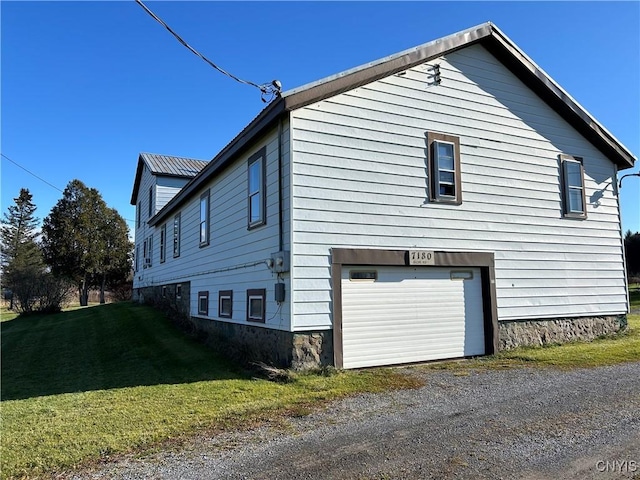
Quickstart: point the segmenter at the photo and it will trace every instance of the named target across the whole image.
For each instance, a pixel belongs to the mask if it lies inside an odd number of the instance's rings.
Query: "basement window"
[[[198,314],[207,316],[208,315],[209,293],[208,291],[202,291],[198,293]]]
[[[218,312],[218,316],[224,318],[232,318],[233,294],[233,290],[224,290],[219,292],[219,300],[218,304],[219,308]]]
[[[247,321],[265,323],[265,309],[266,289],[249,289],[247,292]]]

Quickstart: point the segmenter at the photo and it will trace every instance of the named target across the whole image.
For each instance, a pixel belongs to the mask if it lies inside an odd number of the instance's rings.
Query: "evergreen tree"
[[[33,202],[32,196],[28,189],[22,188],[18,197],[14,198],[15,204],[8,207],[8,212],[4,212],[0,233],[2,276],[3,286],[7,287],[13,291],[11,305],[13,309],[13,296],[24,297],[26,310],[29,311],[27,297],[32,298],[33,296],[28,290],[34,287],[33,282],[29,280],[43,271],[44,266],[41,251],[37,243],[38,233],[38,220],[34,215],[36,208]]]
[[[89,288],[93,285],[104,285],[110,274],[118,275],[115,265],[119,266],[123,256],[128,259],[130,248],[126,223],[113,209],[109,209],[97,190],[86,186],[79,180],[73,180],[66,186],[62,197],[52,209],[48,217],[44,219],[42,231],[43,237],[43,250],[46,262],[56,275],[62,275],[72,279],[78,288],[81,305],[87,305]]]

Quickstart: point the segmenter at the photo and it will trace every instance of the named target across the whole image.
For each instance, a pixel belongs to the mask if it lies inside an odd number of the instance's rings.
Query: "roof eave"
[[[533,91],[563,117],[566,121],[586,138],[621,169],[631,168],[637,159],[633,154],[559,85],[501,31],[495,25],[491,25],[492,35],[482,42],[483,46],[499,60]]]

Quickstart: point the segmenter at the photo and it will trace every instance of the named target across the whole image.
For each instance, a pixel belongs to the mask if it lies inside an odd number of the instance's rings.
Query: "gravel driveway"
[[[581,479],[640,478],[640,366],[640,362],[609,367],[567,371],[525,368],[496,371],[473,371],[466,375],[444,370],[406,369],[407,373],[421,376],[427,384],[416,390],[364,395],[335,402],[305,417],[288,419],[284,425],[199,439],[180,452],[162,452],[143,459],[124,458],[73,478],[234,479],[444,479],[452,478],[491,479]]]

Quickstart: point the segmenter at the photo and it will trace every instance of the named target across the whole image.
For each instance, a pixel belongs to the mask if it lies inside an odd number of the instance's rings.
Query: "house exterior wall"
[[[151,268],[141,269],[135,275],[134,288],[154,287],[190,281],[190,315],[199,319],[241,324],[250,324],[256,328],[268,328],[290,331],[290,311],[289,307],[290,289],[289,273],[276,274],[265,264],[272,254],[279,251],[278,172],[278,129],[275,128],[254,143],[248,150],[208,182],[184,204],[163,222],[151,227],[147,225],[145,196],[148,189],[146,171],[143,175],[140,191],[143,221],[140,236],[136,231],[136,243],[142,251],[143,240],[153,233],[153,262]],[[253,229],[248,230],[248,185],[248,158],[262,148],[266,147],[266,224]],[[288,122],[284,122],[281,145],[283,170],[282,187],[283,213],[283,250],[290,250],[289,213],[289,137]],[[266,289],[265,323],[247,322],[247,289]],[[210,200],[210,238],[208,246],[200,246],[200,197],[208,190]],[[218,293],[223,290],[233,290],[232,318],[218,317]],[[180,213],[180,255],[173,258],[173,218]],[[198,314],[198,292],[209,292],[208,315]],[[160,230],[165,223],[167,233],[166,260],[160,263]],[[274,299],[276,282],[285,283],[285,302],[279,305]],[[158,191],[167,192],[166,181]]]
[[[156,213],[162,209],[189,181],[191,179],[185,178],[181,178],[162,176],[156,176],[155,197],[155,211]]]
[[[579,134],[484,48],[476,44],[422,65],[291,112],[292,190],[292,299],[293,331],[332,328],[331,247],[494,252],[498,319],[502,321],[617,315],[626,313],[627,298],[614,164]],[[427,169],[427,131],[460,137],[462,205],[429,203]],[[584,160],[587,219],[563,218],[559,154],[579,156]],[[440,64],[441,85],[434,85],[430,65]]]

